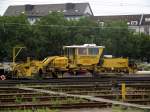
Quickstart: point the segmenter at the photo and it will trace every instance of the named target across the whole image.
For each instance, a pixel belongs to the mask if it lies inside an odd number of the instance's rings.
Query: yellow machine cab
[[[95,44],[86,44],[82,45],[77,45],[65,46],[63,47],[64,51],[64,54],[67,58],[68,56],[68,58],[72,64],[79,65],[94,65],[98,64],[100,58],[102,54],[103,50],[106,47],[102,46],[98,46]]]

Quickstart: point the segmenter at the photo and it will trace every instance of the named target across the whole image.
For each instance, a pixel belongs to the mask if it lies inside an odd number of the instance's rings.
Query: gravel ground
[[[112,112],[112,109],[108,108],[102,108],[104,109],[100,108],[102,109],[98,108],[86,108],[82,109],[72,109],[62,110],[59,112]]]

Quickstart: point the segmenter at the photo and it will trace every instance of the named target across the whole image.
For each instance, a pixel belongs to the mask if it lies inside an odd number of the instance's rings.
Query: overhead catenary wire
[[[57,27],[70,28],[95,28],[93,29],[105,28],[114,29],[112,28],[117,29],[124,29],[128,27],[118,26],[112,26],[114,27],[110,26],[82,26],[68,25],[60,25],[54,24],[56,25],[52,24],[48,24],[42,25],[35,24],[31,25],[29,24],[15,23],[0,23],[0,25],[3,25],[3,27],[8,27],[5,25],[15,25],[19,27],[20,26],[29,26],[27,25],[34,26],[47,27]]]

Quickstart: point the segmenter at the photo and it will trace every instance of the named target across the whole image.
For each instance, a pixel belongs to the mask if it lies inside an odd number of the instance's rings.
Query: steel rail
[[[63,109],[61,108],[65,109],[76,108],[80,108],[95,107],[106,107],[111,106],[111,104],[98,102],[94,102],[82,103],[66,104],[63,104],[57,105],[49,103],[50,102],[45,103],[41,102],[43,103],[28,103],[14,104],[8,104],[0,105],[0,109],[4,109],[2,110],[9,109],[35,109],[39,108],[37,109],[42,108],[42,109],[45,108],[52,108],[50,109],[54,108],[57,109],[55,108]]]
[[[68,84],[72,83],[70,84],[85,84],[90,83],[88,84],[93,83],[107,83],[112,81],[115,80],[120,83],[122,82],[131,83],[150,83],[150,77],[104,77],[106,78],[98,77],[95,78],[91,77],[93,78],[87,77],[79,77],[81,78],[77,77],[79,78],[67,78],[55,79],[49,78],[51,79],[44,79],[40,80],[32,79],[26,80],[28,79],[20,80],[22,79],[18,80],[20,79],[16,80],[15,79],[13,80],[4,80],[2,81],[1,79],[0,84],[0,86],[8,85],[11,86],[9,85],[24,84],[39,84],[37,83],[44,84]]]

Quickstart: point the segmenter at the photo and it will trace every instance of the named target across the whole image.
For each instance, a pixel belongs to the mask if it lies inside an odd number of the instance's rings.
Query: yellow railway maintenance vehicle
[[[98,73],[133,73],[136,69],[137,68],[133,65],[135,64],[129,64],[129,62],[128,58],[122,58],[104,57],[103,54],[104,46],[98,46],[95,44],[85,44],[83,45],[78,45],[64,46],[63,48],[64,52],[64,56],[50,56],[46,58],[42,61],[34,60],[31,61],[28,59],[27,63],[18,64],[13,67],[13,74],[18,77],[31,77],[38,76],[43,77],[50,76],[55,77],[59,77],[60,74],[68,73],[71,74],[76,75],[80,74],[84,72],[85,73],[89,72],[93,74]]]
[[[83,45],[79,45],[65,46],[63,47],[64,51],[64,56],[67,57],[69,62],[68,67],[70,73],[75,74],[77,75],[82,73],[91,72],[92,74],[97,71],[97,68],[100,60],[101,60],[103,52],[104,46],[97,46],[94,44],[85,44]]]
[[[83,44],[85,45],[80,45],[64,46],[64,56],[66,56],[68,58],[69,62],[68,67],[70,71],[75,72],[80,72],[84,71],[86,72],[90,72],[94,74],[95,72],[98,73],[105,73],[103,72],[110,73],[131,73],[135,72],[136,68],[134,64],[132,62],[130,65],[128,58],[123,58],[105,57],[103,55],[103,51],[105,47],[103,46],[98,46],[95,44]]]
[[[66,70],[68,63],[68,59],[65,57],[56,56],[46,57],[43,61],[33,60],[31,62],[29,58],[26,63],[16,64],[13,69],[13,76],[18,77],[22,77],[26,78],[33,77],[44,77],[52,75],[52,77],[57,77],[56,74],[57,72],[57,74],[61,72],[61,73],[65,71],[66,71]]]

